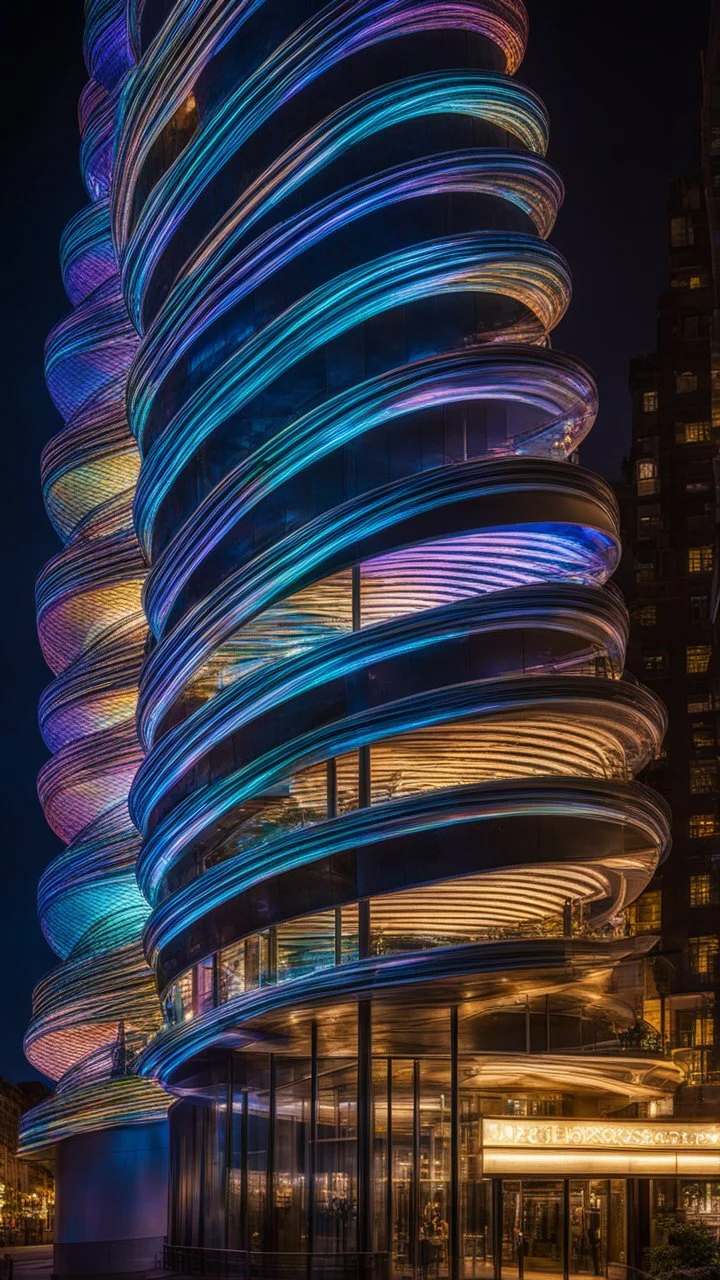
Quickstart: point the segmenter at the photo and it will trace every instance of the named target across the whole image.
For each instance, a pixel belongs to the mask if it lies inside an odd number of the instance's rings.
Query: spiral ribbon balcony
[[[645,888],[670,842],[663,804],[632,779],[660,749],[665,715],[650,693],[622,676],[628,615],[608,582],[619,558],[618,515],[610,487],[573,463],[598,411],[595,382],[580,362],[550,349],[550,334],[570,303],[569,267],[547,241],[564,194],[545,156],[549,124],[541,102],[513,79],[524,52],[528,24],[521,0],[358,0],[273,6],[260,0],[182,0],[156,5],[133,2],[128,17],[134,63],[120,99],[109,207],[123,290],[111,273],[85,305],[93,314],[92,381],[108,457],[111,409],[100,371],[105,352],[122,352],[129,424],[142,458],[133,506],[137,538],[150,567],[142,594],[151,637],[140,681],[137,724],[144,755],[132,784],[131,812],[142,839],[136,873],[150,910],[144,941],[166,1010],[166,1025],[139,1058],[138,1071],[182,1093],[205,1050],[272,1037],[301,1015],[410,992],[432,1004],[470,991],[479,1008],[496,1008],[508,975],[551,1000],[593,1003],[621,1023],[634,1015],[613,990],[613,969],[646,953],[648,939],[607,937],[608,927]],[[67,664],[77,664],[87,723],[108,698],[133,697],[138,668],[122,654],[139,583],[137,548],[110,496],[85,513],[46,589],[49,635],[57,582],[82,573],[99,600],[112,580],[112,631],[88,644],[79,606],[62,614],[63,657],[57,695],[59,724],[76,694]],[[110,798],[115,806],[137,764],[134,738],[119,710],[111,728],[64,745],[45,787],[66,838],[89,839],[69,818],[77,802],[93,824],[109,822],[96,791],[85,800],[82,760],[117,753]],[[568,1066],[598,1092],[641,1100],[677,1085],[678,1071],[654,1062],[632,1072],[605,1059],[592,1070]],[[94,844],[86,859],[65,855],[80,903],[90,891],[82,870],[101,861]],[[108,652],[112,689],[95,685],[94,644]],[[90,432],[86,399],[62,388],[81,432]],[[48,915],[65,931],[56,880],[48,878]],[[87,150],[101,186],[105,152],[94,142]],[[122,879],[118,848],[107,862]],[[65,785],[61,753],[74,763]]]
[[[73,311],[51,334],[45,351],[48,388],[67,425],[44,450],[42,472],[46,509],[65,546],[40,575],[37,592],[38,624],[42,650],[55,678],[40,702],[42,736],[53,755],[40,774],[39,793],[49,824],[68,847],[47,869],[39,889],[39,912],[46,939],[64,963],[36,987],[25,1052],[35,1067],[60,1084],[54,1097],[22,1118],[21,1150],[33,1151],[75,1134],[164,1117],[168,1099],[154,1083],[131,1076],[130,1061],[160,1026],[158,998],[140,941],[148,910],[137,888],[134,869],[139,843],[128,813],[128,793],[142,755],[134,725],[138,683],[147,630],[140,603],[145,567],[132,526],[132,506],[139,467],[138,450],[126,423],[125,400],[127,375],[139,342],[124,303],[110,229],[109,202],[117,101],[131,59],[123,3],[94,0],[87,5],[86,59],[92,76],[81,98],[81,165],[92,203],[69,224],[61,245],[63,277]]]

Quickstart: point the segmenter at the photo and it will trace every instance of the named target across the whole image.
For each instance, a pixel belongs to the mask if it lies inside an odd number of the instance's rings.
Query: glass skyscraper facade
[[[48,507],[68,546],[40,583],[40,629],[57,679],[43,709],[53,760],[41,785],[48,816],[70,847],[42,882],[42,921],[64,964],[39,990],[27,1048],[32,1061],[61,1080],[56,1099],[26,1124],[26,1147],[58,1145],[61,1261],[68,1272],[104,1238],[108,1270],[131,1270],[164,1231],[173,1269],[306,1276],[444,1277],[603,1274],[641,1263],[652,1195],[720,1172],[720,1128],[668,1122],[684,1073],[644,1014],[654,936],[637,905],[670,845],[665,803],[633,779],[661,750],[666,714],[657,698],[623,673],[629,616],[610,579],[619,559],[619,516],[612,489],[576,463],[598,408],[592,374],[549,342],[570,301],[569,267],[548,241],[564,190],[545,157],[549,126],[542,102],[515,78],[528,38],[521,0],[91,0],[86,51],[92,78],[83,100],[83,159],[92,205],[65,237],[65,276],[75,309],[48,344],[48,385],[67,423],[47,466]],[[76,1225],[79,1190],[90,1205],[113,1191],[90,1183],[111,1150],[123,1227],[112,1237],[112,1205]]]

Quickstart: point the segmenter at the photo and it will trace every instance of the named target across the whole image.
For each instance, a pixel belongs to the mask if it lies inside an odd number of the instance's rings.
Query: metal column
[[[358,1184],[357,1249],[359,1254],[368,1255],[372,1250],[373,1135],[372,1130],[372,1009],[370,1000],[361,1000],[358,1005],[358,1062],[357,1085],[357,1162]]]
[[[449,1236],[449,1270],[450,1280],[459,1280],[461,1256],[460,1172],[460,1119],[459,1096],[459,1019],[457,1006],[452,1006],[450,1018],[451,1077],[450,1193]]]

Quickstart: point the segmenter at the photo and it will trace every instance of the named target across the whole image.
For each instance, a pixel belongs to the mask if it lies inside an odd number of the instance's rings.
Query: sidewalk
[[[11,1246],[0,1248],[0,1258],[9,1255],[13,1260],[13,1280],[49,1280],[52,1273],[52,1245],[33,1245],[35,1246],[15,1247]]]

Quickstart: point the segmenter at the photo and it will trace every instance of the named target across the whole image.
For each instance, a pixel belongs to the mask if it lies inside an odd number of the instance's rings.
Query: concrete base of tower
[[[168,1126],[166,1122],[120,1127],[68,1139],[56,1147],[56,1224],[53,1271],[58,1277],[105,1277],[154,1269],[161,1254],[167,1227],[168,1174]]]

